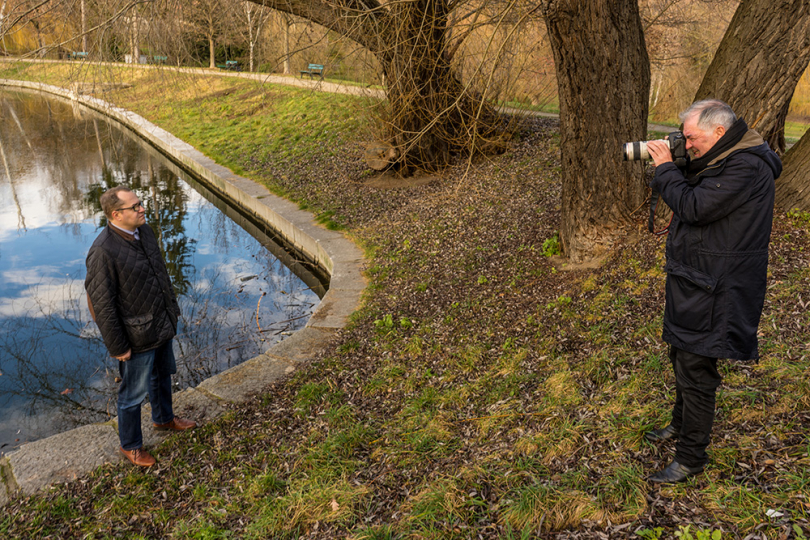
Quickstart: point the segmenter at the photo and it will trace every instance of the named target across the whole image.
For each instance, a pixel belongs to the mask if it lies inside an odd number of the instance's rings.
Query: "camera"
[[[677,167],[682,168],[686,167],[689,161],[689,157],[686,148],[686,139],[682,132],[677,131],[669,134],[663,141],[669,144],[671,154],[674,162]],[[647,160],[651,159],[647,146],[648,141],[641,141],[627,143],[623,145],[623,157],[625,161]]]

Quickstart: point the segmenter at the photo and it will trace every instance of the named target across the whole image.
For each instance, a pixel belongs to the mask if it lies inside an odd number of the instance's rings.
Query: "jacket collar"
[[[136,240],[134,234],[129,234],[108,222],[107,228],[114,233],[128,242],[133,242]]]

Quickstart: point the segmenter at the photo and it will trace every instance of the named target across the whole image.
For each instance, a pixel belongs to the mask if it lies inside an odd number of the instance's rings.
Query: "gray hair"
[[[721,126],[728,130],[737,120],[737,116],[728,104],[718,99],[706,99],[694,103],[679,115],[681,123],[698,114],[697,123],[697,127],[702,130],[708,131],[717,126]]]

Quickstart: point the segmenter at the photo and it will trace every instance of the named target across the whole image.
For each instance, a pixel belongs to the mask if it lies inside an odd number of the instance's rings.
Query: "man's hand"
[[[647,148],[649,153],[653,160],[656,167],[664,163],[673,162],[668,142],[657,140],[647,142]]]
[[[115,358],[120,361],[124,362],[128,361],[131,357],[131,350],[132,349],[128,350],[122,355],[114,357]]]

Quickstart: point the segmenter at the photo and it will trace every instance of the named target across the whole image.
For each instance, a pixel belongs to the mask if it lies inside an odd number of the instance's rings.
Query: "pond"
[[[282,249],[256,225],[237,214],[146,143],[93,112],[70,103],[23,91],[0,91],[0,342],[0,455],[31,441],[83,424],[107,420],[115,415],[118,363],[109,357],[88,311],[84,290],[85,260],[90,245],[106,223],[98,201],[103,191],[121,183],[133,189],[146,206],[147,222],[156,232],[182,311],[175,346],[179,372],[173,379],[177,390],[197,384],[215,374],[255,356],[304,325],[324,293],[323,278]]]

